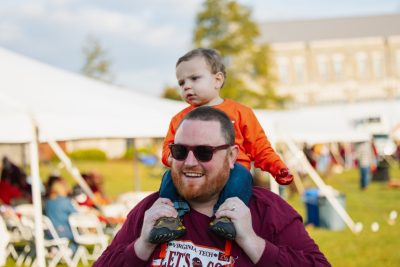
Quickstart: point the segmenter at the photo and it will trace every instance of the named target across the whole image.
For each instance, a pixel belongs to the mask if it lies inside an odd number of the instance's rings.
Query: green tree
[[[182,100],[180,93],[180,89],[174,86],[169,86],[169,85],[165,87],[163,92],[161,97],[174,100]]]
[[[111,83],[113,79],[113,76],[111,72],[111,60],[108,59],[106,50],[104,50],[100,42],[96,37],[92,36],[88,36],[85,44],[82,50],[85,58],[85,63],[81,70],[82,73],[87,76],[96,79]]]
[[[258,26],[252,19],[251,14],[251,9],[238,3],[236,0],[205,0],[201,11],[197,15],[193,41],[196,47],[206,47],[215,49],[219,51],[225,62],[227,69],[227,79],[221,94],[224,97],[231,98],[245,104],[255,108],[279,108],[283,106],[287,98],[276,95],[273,85],[275,80],[271,72],[271,66],[269,56],[269,49],[267,45],[257,43],[257,39],[260,34]]]

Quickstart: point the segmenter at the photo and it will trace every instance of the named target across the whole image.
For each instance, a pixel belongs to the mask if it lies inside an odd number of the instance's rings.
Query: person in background
[[[68,196],[71,190],[66,182],[62,177],[58,177],[52,176],[49,180],[48,192],[44,210],[46,215],[50,219],[54,226],[59,236],[67,238],[70,240],[70,247],[75,254],[78,246],[74,240],[71,228],[68,219],[69,215],[73,213],[77,212],[73,205],[71,200]]]
[[[361,142],[357,144],[356,153],[357,160],[360,173],[360,188],[361,190],[365,190],[368,186],[369,182],[371,178],[371,172],[375,170],[377,165],[377,160],[375,154],[374,149],[370,141],[364,141],[366,142]]]
[[[31,186],[27,182],[27,175],[22,169],[12,162],[9,158],[5,156],[2,160],[2,165],[0,187],[0,200],[5,204],[10,205],[15,205],[32,202],[31,190]]]
[[[238,196],[244,203],[248,204],[252,191],[252,176],[249,170],[253,161],[254,166],[270,173],[280,185],[286,185],[292,182],[293,176],[287,167],[272,147],[262,127],[251,109],[239,103],[229,99],[223,99],[220,95],[220,91],[224,84],[226,77],[225,67],[223,61],[218,52],[212,49],[199,48],[190,51],[177,60],[176,67],[176,76],[181,90],[182,98],[190,105],[172,118],[163,146],[162,161],[168,167],[171,163],[171,153],[180,144],[174,143],[174,137],[179,124],[184,116],[194,109],[203,106],[209,106],[224,111],[229,116],[234,127],[236,136],[235,143],[239,149],[238,158],[229,180],[221,194],[215,210],[229,197]],[[171,180],[171,175],[168,170],[164,176],[160,188],[160,195],[172,200],[179,213],[178,218],[161,218],[152,231],[152,241],[156,243],[166,242],[179,236],[185,231],[180,219],[190,208],[178,193]],[[209,225],[213,231],[227,239],[235,239],[235,229],[233,223],[227,218],[217,218]],[[224,146],[215,148],[206,148],[217,150],[224,149]],[[199,160],[208,161],[206,157]]]

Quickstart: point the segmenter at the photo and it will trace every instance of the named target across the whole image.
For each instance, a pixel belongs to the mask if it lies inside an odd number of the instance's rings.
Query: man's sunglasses
[[[205,145],[191,146],[180,144],[169,144],[169,149],[170,147],[171,154],[174,159],[182,161],[186,159],[190,151],[192,151],[196,159],[201,162],[207,162],[211,160],[213,156],[213,155],[216,151],[226,149],[232,145],[226,144],[219,146],[209,146]]]

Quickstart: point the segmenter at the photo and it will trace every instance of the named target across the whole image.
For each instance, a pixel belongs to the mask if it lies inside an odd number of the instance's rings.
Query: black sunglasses
[[[207,162],[211,160],[215,151],[226,149],[232,145],[226,144],[218,146],[210,146],[204,145],[192,146],[180,144],[169,144],[170,151],[173,158],[181,161],[186,159],[190,151],[192,151],[196,159],[201,162]]]

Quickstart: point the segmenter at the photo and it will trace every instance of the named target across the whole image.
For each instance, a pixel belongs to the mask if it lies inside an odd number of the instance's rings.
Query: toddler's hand
[[[286,185],[290,184],[293,180],[294,178],[292,174],[290,173],[289,169],[285,168],[281,168],[275,178],[277,182],[281,185]]]

